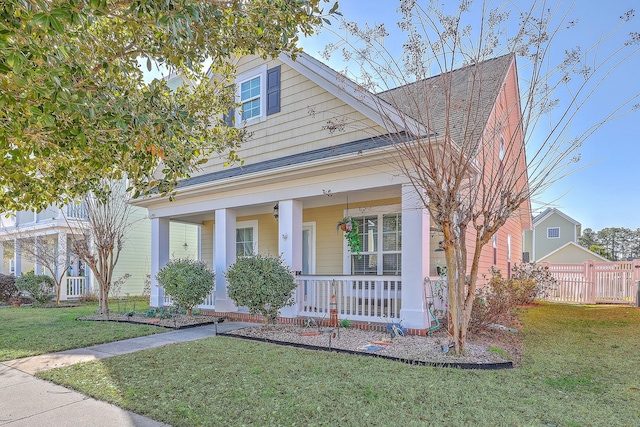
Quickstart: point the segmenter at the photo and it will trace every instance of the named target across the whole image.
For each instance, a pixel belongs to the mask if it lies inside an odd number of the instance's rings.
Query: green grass
[[[77,317],[95,314],[97,307],[96,303],[77,307],[65,308],[54,308],[10,307],[0,309],[0,361],[8,360],[58,351],[77,348],[161,332],[167,330],[153,326],[108,322],[75,321]],[[136,310],[148,309],[148,303],[136,302]],[[117,309],[117,304],[110,303],[111,310]],[[132,303],[128,302],[128,308],[132,309]]]
[[[545,305],[523,311],[525,353],[520,368],[501,371],[474,371],[410,366],[394,362],[350,355],[308,351],[220,337],[144,351],[42,373],[38,375],[78,390],[84,393],[175,426],[261,425],[420,426],[426,425],[473,426],[640,426],[640,338],[640,310],[621,307],[580,307]]]

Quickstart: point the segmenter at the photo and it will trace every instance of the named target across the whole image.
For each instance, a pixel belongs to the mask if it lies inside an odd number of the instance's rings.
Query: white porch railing
[[[215,309],[215,291],[212,291],[205,299],[202,304],[196,306],[201,309]],[[173,304],[172,298],[168,294],[164,293],[163,306],[172,306]]]
[[[86,294],[88,290],[87,285],[87,277],[81,276],[66,276],[66,299],[76,299]]]
[[[67,218],[72,219],[88,219],[88,213],[86,205],[84,202],[77,204],[68,204],[66,207],[66,214]]]
[[[329,319],[331,306],[331,295],[336,294],[336,307],[339,319],[345,319],[363,321],[399,321],[402,299],[401,280],[399,276],[297,276],[298,287],[296,297],[299,315],[303,316]]]

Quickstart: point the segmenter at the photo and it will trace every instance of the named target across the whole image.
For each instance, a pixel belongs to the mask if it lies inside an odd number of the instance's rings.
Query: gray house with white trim
[[[581,234],[581,224],[577,221],[555,208],[548,208],[541,213],[533,218],[533,226],[532,230],[523,230],[523,261],[535,262],[540,260],[546,256],[570,243],[576,244],[578,238]]]

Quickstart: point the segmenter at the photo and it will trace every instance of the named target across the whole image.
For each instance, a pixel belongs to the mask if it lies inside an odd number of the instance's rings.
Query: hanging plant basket
[[[361,242],[358,227],[358,223],[350,217],[346,217],[337,223],[337,228],[335,229],[345,232],[344,236],[351,252],[357,255],[360,260],[361,256]]]

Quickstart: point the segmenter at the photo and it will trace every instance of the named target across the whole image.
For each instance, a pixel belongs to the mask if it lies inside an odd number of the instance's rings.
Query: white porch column
[[[426,329],[430,324],[424,293],[424,280],[429,274],[430,256],[429,252],[430,228],[430,217],[419,196],[412,185],[404,184],[402,188],[402,251],[401,255],[402,267],[402,306],[400,314],[404,324],[407,328]]]
[[[170,222],[169,218],[161,217],[163,218],[151,218],[151,286],[150,305],[153,307],[160,307],[164,306],[164,289],[158,285],[156,276],[160,269],[165,266],[169,259],[169,242]]]
[[[5,274],[4,269],[4,242],[0,241],[0,274]]]
[[[231,209],[220,209],[215,211],[214,248],[215,279],[216,283],[215,288],[215,310],[219,312],[236,312],[237,308],[232,300],[228,297],[227,290],[227,283],[224,274],[228,267],[234,263],[236,259],[236,212]]]
[[[60,285],[60,300],[62,301],[67,300],[67,279],[66,279],[69,260],[68,242],[67,233],[63,231],[59,231],[58,234],[56,262],[57,260],[57,277],[61,280]]]
[[[19,239],[15,239],[14,242],[14,274],[16,277],[20,276],[22,272],[21,269],[22,254],[21,253],[21,243]]]
[[[295,274],[301,274],[302,268],[302,216],[303,206],[301,201],[293,200],[279,201],[278,236],[278,240],[279,244],[278,249],[284,261]],[[293,318],[297,317],[298,308],[296,303],[292,306],[282,308],[280,314],[282,317]],[[294,290],[294,298],[296,296]]]
[[[85,265],[85,273],[87,286],[86,293],[91,293],[98,294],[99,292],[98,286],[95,280],[94,274],[89,267]],[[94,240],[93,233],[89,233],[87,237],[88,241],[87,245],[92,251],[94,248]]]
[[[38,275],[42,274],[40,259],[41,261],[42,239],[39,235],[34,238],[34,250],[35,254],[34,265],[34,275]]]

